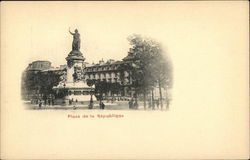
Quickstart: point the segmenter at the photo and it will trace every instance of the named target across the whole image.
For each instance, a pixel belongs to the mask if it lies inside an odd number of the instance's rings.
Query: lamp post
[[[92,92],[92,84],[91,86],[90,95],[91,97],[90,98],[89,109],[93,109],[93,100],[92,95],[93,97]]]
[[[92,80],[88,81],[87,80],[87,85],[91,87],[90,92],[90,98],[89,107],[87,108],[92,109],[93,109],[93,100],[92,95],[93,97],[92,90],[92,86],[94,85],[94,81]]]

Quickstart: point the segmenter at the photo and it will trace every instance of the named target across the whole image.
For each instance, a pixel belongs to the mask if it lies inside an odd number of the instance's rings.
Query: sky
[[[55,2],[49,3],[28,2],[20,4],[18,7],[13,4],[7,11],[6,15],[10,14],[13,16],[8,18],[7,22],[13,23],[13,25],[8,25],[8,30],[13,38],[11,42],[20,46],[16,50],[24,59],[26,64],[35,60],[50,60],[54,66],[66,63],[65,59],[67,55],[71,50],[72,37],[68,31],[70,27],[72,32],[76,27],[81,35],[81,51],[89,63],[96,62],[102,58],[105,60],[110,59],[120,60],[128,54],[129,44],[127,37],[135,33],[150,37],[160,42],[165,48],[171,59],[173,56],[194,57],[188,55],[199,52],[199,56],[206,56],[209,51],[207,48],[219,51],[223,46],[230,45],[228,42],[232,36],[241,36],[233,30],[240,30],[241,26],[236,23],[245,17],[238,16],[245,13],[245,10],[236,10],[229,4],[221,3],[215,6],[213,3],[204,5],[200,2],[196,3],[175,3],[171,2],[167,3],[161,2],[154,3],[150,2],[144,2],[142,6],[140,2],[133,2],[121,3],[117,2],[107,3],[103,2],[99,3],[91,2],[82,3],[80,2],[72,3],[68,2],[62,3]],[[239,7],[243,4],[237,3]],[[199,5],[202,7],[194,7]],[[7,3],[11,6],[12,3]]]
[[[41,60],[50,60],[55,65],[65,63],[65,58],[71,50],[72,37],[68,31],[70,27],[72,31],[76,28],[78,29],[81,35],[81,50],[85,57],[87,62],[96,62],[103,58],[106,60],[110,58],[117,60],[120,60],[127,55],[129,44],[127,37],[135,33],[150,37],[156,39],[161,37],[164,41],[158,40],[167,46],[167,39],[172,36],[171,33],[177,26],[178,17],[174,17],[177,15],[169,15],[163,16],[165,10],[155,10],[153,5],[140,6],[140,3],[126,4],[121,8],[119,3],[114,3],[111,6],[106,3],[84,3],[86,4],[78,3],[72,4],[68,3],[65,9],[65,5],[61,5],[57,3],[53,3],[47,6],[46,3],[42,4],[32,2],[24,7],[18,7],[19,11],[14,13],[15,21],[20,21],[19,28],[15,36],[16,37],[24,38],[21,43],[23,47],[19,52],[25,49],[25,54],[29,55],[26,61]],[[177,18],[173,22],[173,18]],[[160,16],[162,18],[156,18]]]

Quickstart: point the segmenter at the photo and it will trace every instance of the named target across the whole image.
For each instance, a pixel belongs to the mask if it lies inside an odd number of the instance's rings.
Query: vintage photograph
[[[8,160],[79,159],[107,159],[153,159],[249,159],[249,1],[163,1],[19,1],[0,1],[0,38],[1,65],[0,96],[1,102],[0,119],[1,123],[0,142],[0,159]]]
[[[168,110],[171,99],[171,92],[173,81],[172,72],[172,64],[170,59],[166,54],[160,43],[151,38],[135,34],[131,35],[127,39],[130,46],[127,50],[127,54],[123,59],[119,60],[109,59],[105,61],[102,57],[94,60],[98,63],[90,63],[84,56],[92,56],[88,53],[80,50],[81,44],[84,44],[84,38],[82,41],[78,29],[75,29],[73,33],[69,30],[68,38],[73,37],[72,45],[72,49],[65,58],[66,62],[58,67],[53,67],[51,61],[39,59],[29,63],[22,75],[22,83],[21,90],[22,98],[27,105],[27,109],[112,109],[117,110],[121,109],[150,110]],[[55,53],[55,56],[60,54],[65,56],[65,53]],[[84,30],[82,34],[84,37]]]

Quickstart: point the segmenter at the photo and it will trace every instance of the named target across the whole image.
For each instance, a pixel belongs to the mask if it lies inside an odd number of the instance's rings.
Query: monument
[[[66,72],[62,77],[60,82],[58,86],[52,88],[56,91],[56,103],[59,104],[63,104],[67,105],[79,103],[82,104],[89,104],[91,98],[91,102],[92,100],[92,96],[94,93],[94,89],[88,86],[84,77],[83,69],[85,68],[84,60],[86,59],[84,57],[80,50],[80,35],[77,29],[76,28],[74,33],[73,33],[69,30],[70,34],[73,35],[72,49],[71,51],[66,58],[67,64],[67,68]]]

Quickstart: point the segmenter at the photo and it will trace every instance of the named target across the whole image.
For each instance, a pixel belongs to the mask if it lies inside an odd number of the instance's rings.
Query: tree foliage
[[[165,53],[161,45],[157,42],[152,39],[140,36],[141,35],[133,35],[128,38],[131,46],[129,55],[134,57],[132,58],[131,63],[127,63],[122,67],[125,68],[131,71],[132,82],[132,86],[134,86],[138,92],[144,92],[151,89],[156,86],[156,84],[160,82],[164,86],[172,86],[172,67],[170,61],[165,55]]]
[[[33,94],[35,90],[36,94],[40,94],[43,95],[43,98],[47,98],[49,94],[53,94],[53,92],[52,88],[57,85],[58,85],[61,79],[60,78],[63,73],[63,72],[48,71],[44,72],[38,71],[26,71],[26,72],[23,77],[22,82],[23,80],[23,85],[22,89],[25,89],[28,93]],[[38,95],[33,95],[36,96]]]

